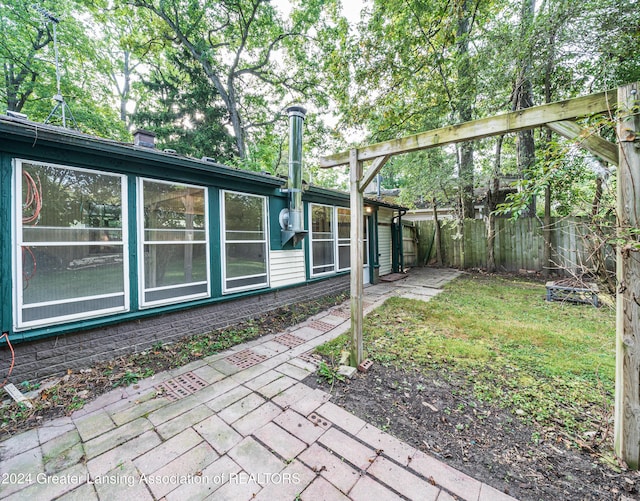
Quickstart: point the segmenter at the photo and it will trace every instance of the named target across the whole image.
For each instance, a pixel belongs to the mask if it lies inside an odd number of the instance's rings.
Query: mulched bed
[[[486,483],[521,500],[590,500],[594,501],[640,499],[640,474],[602,463],[597,444],[585,444],[582,450],[556,430],[538,430],[526,424],[524,419],[498,407],[475,401],[468,381],[445,369],[422,371],[375,365],[366,373],[358,373],[353,379],[331,385],[318,375],[306,378],[305,383],[331,393],[333,402],[409,444]],[[612,441],[609,429],[601,445]]]

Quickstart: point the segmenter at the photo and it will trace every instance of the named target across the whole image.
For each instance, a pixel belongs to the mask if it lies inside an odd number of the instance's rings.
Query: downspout
[[[370,244],[369,246],[370,250],[370,255],[371,283],[373,286],[379,282],[379,270],[380,266],[379,261],[379,237],[378,214],[378,209],[375,207],[370,219],[371,223],[370,228],[370,238],[369,236]]]
[[[402,216],[406,214],[407,210],[399,209],[397,216],[393,217],[392,224],[392,271],[395,273],[402,273],[404,269],[403,248],[403,241]]]
[[[407,211],[403,209],[399,209],[398,213],[399,235],[399,272],[404,274],[404,244],[403,233],[402,216],[406,215]]]
[[[281,213],[281,242],[284,247],[290,241],[294,247],[309,233],[304,230],[303,217],[302,190],[302,135],[304,119],[306,115],[306,109],[300,106],[292,106],[286,109],[289,116],[290,131],[289,144],[289,174],[286,192],[288,193],[288,209],[284,209]]]
[[[392,219],[391,232],[392,254],[392,273],[398,273],[400,268],[399,257],[400,255],[398,241],[398,235],[399,219],[397,216],[393,216]]]

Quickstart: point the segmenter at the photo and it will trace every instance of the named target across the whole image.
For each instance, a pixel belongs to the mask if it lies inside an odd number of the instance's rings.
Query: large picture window
[[[16,193],[14,253],[15,312],[14,321],[16,329],[69,321],[129,310],[128,279],[127,243],[126,220],[126,182],[123,176],[46,163],[15,160],[15,185]]]
[[[141,307],[207,297],[210,293],[208,258],[208,237],[206,212],[207,196],[205,188],[181,184],[142,179],[139,183],[139,207],[140,241]]]
[[[222,231],[224,248],[223,261],[223,274],[224,292],[236,291],[268,286],[268,275],[267,210],[265,197],[234,192],[224,191],[222,198],[223,227]]]
[[[348,208],[311,204],[311,220],[312,276],[339,271],[348,271],[350,267],[350,222],[351,212]],[[364,253],[364,264],[367,265],[368,260],[367,220],[365,216],[364,225],[364,237],[363,241]]]
[[[338,271],[348,270],[350,266],[350,209],[347,208],[337,207],[338,229]]]
[[[334,207],[324,205],[312,204],[311,207],[311,275],[318,275],[335,272],[335,226]]]

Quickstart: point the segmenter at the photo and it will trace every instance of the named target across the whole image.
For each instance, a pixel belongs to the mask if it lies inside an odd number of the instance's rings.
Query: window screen
[[[335,239],[334,207],[323,205],[311,204],[311,241],[312,259],[311,274],[316,275],[333,272],[335,271]]]
[[[311,227],[312,275],[317,275],[339,271],[345,271],[350,269],[350,222],[351,212],[348,208],[311,204]],[[364,231],[363,240],[364,254],[363,258],[365,266],[368,261],[368,246],[367,219],[365,215],[364,222]]]
[[[146,306],[198,298],[208,296],[210,291],[208,265],[208,237],[206,211],[206,190],[201,187],[143,179],[140,183],[140,212],[139,219],[141,237],[140,242],[141,249],[140,270],[142,280],[141,305]]]
[[[15,173],[17,200],[20,205],[16,207],[16,245],[14,253],[16,293],[15,310],[15,325],[17,329],[80,319],[129,309],[127,275],[128,265],[126,247],[126,182],[123,176],[52,164],[17,160]]]
[[[223,230],[224,252],[224,288],[225,292],[268,286],[268,266],[267,259],[268,255],[266,213],[266,198],[261,196],[225,191],[222,198],[224,226]]]

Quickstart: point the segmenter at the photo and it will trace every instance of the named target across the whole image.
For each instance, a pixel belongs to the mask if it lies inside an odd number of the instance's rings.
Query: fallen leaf
[[[422,404],[430,409],[434,412],[438,412],[439,410],[437,407],[427,402],[423,401]]]

